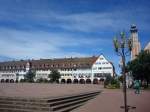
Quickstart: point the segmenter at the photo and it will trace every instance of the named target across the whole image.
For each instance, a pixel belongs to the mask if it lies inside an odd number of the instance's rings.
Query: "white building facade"
[[[102,55],[98,56],[89,57],[79,58],[71,58],[55,59],[51,59],[31,60],[19,61],[1,62],[0,65],[0,81],[3,82],[15,82],[16,80],[21,81],[19,80],[24,79],[24,76],[29,72],[27,71],[32,70],[36,72],[35,81],[36,81],[39,79],[43,79],[50,80],[48,77],[51,72],[51,70],[55,69],[56,70],[61,74],[61,79],[60,77],[59,82],[64,83],[97,83],[100,81],[104,81],[107,75],[115,76],[114,75],[114,68],[113,64],[109,61]]]

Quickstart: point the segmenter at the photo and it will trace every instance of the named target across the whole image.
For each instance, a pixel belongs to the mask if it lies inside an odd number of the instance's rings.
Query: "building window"
[[[93,70],[96,70],[98,68],[94,67],[93,66]]]
[[[75,71],[78,69],[73,69]]]
[[[103,69],[112,69],[112,67],[103,67]]]
[[[103,58],[100,58],[100,60],[103,60]]]
[[[54,64],[52,64],[51,67],[54,67]]]
[[[100,70],[103,68],[101,67],[97,68]]]

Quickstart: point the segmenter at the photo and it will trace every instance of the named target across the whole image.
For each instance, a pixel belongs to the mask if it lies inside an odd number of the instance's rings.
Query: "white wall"
[[[27,73],[24,71],[1,71],[0,74],[0,81],[2,79],[6,80],[7,79],[11,80],[12,78],[15,82],[17,78],[16,74],[19,74],[18,78],[19,82],[21,79],[24,79],[24,75]]]
[[[107,60],[106,59],[103,55],[100,55],[99,57],[93,65],[92,68],[92,73],[93,75],[97,73],[98,74],[99,73],[103,73],[101,74],[106,73],[107,73],[111,75],[112,77],[113,75],[113,67],[111,63]]]
[[[43,70],[45,71],[41,70],[37,70],[36,73],[35,80],[42,78],[44,79],[48,79],[49,81],[48,75],[52,72],[49,70]]]

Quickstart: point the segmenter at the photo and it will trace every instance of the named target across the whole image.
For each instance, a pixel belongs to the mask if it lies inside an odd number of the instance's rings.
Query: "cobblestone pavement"
[[[119,107],[122,106],[123,106],[123,95],[122,90],[108,90],[104,89],[102,93],[94,99],[91,100],[86,103],[86,104],[75,110],[72,112],[124,112],[124,110]],[[128,105],[133,106],[137,107],[136,108],[136,109],[129,110],[129,112],[150,112],[150,91],[146,91],[146,90],[141,92],[141,94],[134,94],[134,91],[132,90],[128,90],[127,93],[128,101]]]
[[[54,97],[59,96],[68,95],[87,92],[100,90],[100,85],[86,84],[51,84],[33,83],[0,83],[0,96],[17,97],[32,97],[39,98]]]
[[[123,94],[121,89],[115,90],[107,89],[103,89],[103,87],[99,85],[87,84],[40,84],[36,83],[32,84],[26,83],[17,83],[19,84],[11,83],[0,83],[0,96],[15,97],[30,97],[41,98],[54,97],[66,95],[70,95],[85,92],[93,91],[102,90],[102,93],[101,93],[95,98],[91,100],[90,100],[84,105],[72,111],[75,112],[125,112],[119,107],[123,105]],[[129,90],[128,89],[127,94],[128,105],[137,107],[136,108],[136,109],[128,111],[131,112],[150,112],[150,92],[149,90],[145,91],[142,90],[141,94],[134,94],[134,92],[133,90]]]

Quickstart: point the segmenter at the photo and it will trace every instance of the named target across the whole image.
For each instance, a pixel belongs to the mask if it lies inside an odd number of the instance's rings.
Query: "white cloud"
[[[109,12],[95,12],[75,13],[68,14],[60,13],[56,13],[54,10],[53,12],[51,11],[44,12],[40,10],[32,10],[24,9],[22,12],[22,13],[19,11],[12,11],[8,12],[0,11],[0,21],[6,20],[17,24],[18,25],[23,28],[24,27],[30,29],[38,28],[37,27],[37,25],[40,25],[45,27],[60,28],[71,31],[93,32],[113,31],[116,31],[126,29],[128,30],[129,26],[133,23],[138,24],[140,28],[146,30],[148,29],[149,31],[149,22],[150,16],[146,16],[145,18],[145,15],[149,15],[149,12],[144,10],[145,9],[138,9],[135,11],[127,9],[125,10],[121,10]]]
[[[39,58],[58,57],[67,57],[74,56],[72,57],[80,56],[84,56],[88,55],[87,53],[83,52],[82,51],[82,47],[86,46],[90,46],[92,50],[92,46],[98,45],[100,43],[105,43],[109,41],[106,39],[102,39],[98,38],[96,39],[81,37],[82,38],[77,38],[76,35],[61,33],[55,33],[39,31],[22,31],[10,29],[2,29],[1,27],[0,32],[0,36],[1,34],[0,41],[0,50],[1,48],[0,55],[1,55],[13,58],[27,58]],[[70,47],[74,48],[75,49],[70,52],[66,50]],[[80,47],[81,50],[79,51],[76,50],[77,47]]]
[[[149,15],[148,14],[147,10],[145,13],[145,10],[138,10],[136,13],[132,11],[128,10],[122,10],[124,11],[117,10],[119,11],[105,12],[93,12],[81,13],[66,15],[62,15],[59,19],[65,22],[65,24],[59,24],[60,26],[61,27],[65,29],[72,30],[87,32],[96,32],[113,31],[117,31],[125,29],[125,30],[129,31],[129,29],[130,25],[134,23],[140,25],[137,27],[141,27],[141,29],[145,30],[149,30],[149,25],[148,25],[150,17],[148,16],[145,19],[145,15]]]

